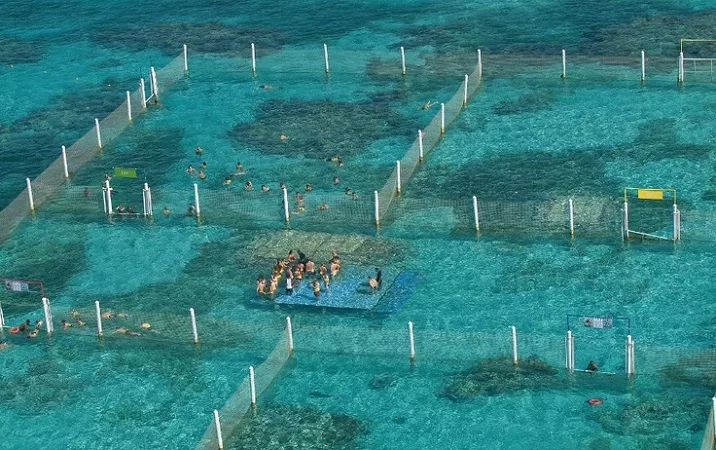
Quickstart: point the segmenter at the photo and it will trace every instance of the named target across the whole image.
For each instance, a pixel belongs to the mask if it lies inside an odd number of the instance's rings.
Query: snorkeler
[[[186,171],[188,174],[192,174],[196,171],[195,170],[192,165],[189,165],[186,170]]]
[[[350,188],[346,188],[344,192],[346,196],[351,196],[351,190]]]
[[[197,146],[195,150],[195,154],[198,155],[202,155],[203,153],[203,148],[201,146]]]
[[[226,185],[230,185],[232,182],[232,177],[233,176],[230,175],[226,176],[223,184]]]
[[[436,102],[428,101],[420,108],[423,110],[429,110],[435,103]]]
[[[141,334],[128,329],[123,327],[117,327],[114,332],[117,333],[133,336],[141,336]]]
[[[170,215],[170,210],[165,206],[162,211],[162,213],[165,217]]]
[[[352,194],[352,199],[354,200],[358,200],[359,198],[357,192],[354,191]]]
[[[324,201],[318,208],[318,210],[323,211],[328,210],[329,208],[328,203]]]
[[[307,192],[311,192],[313,188],[312,185],[307,183],[305,186],[305,191]]]
[[[253,189],[253,185],[251,181],[247,181],[245,184],[245,191],[252,191]]]
[[[201,168],[198,173],[198,177],[203,181],[206,179],[206,175],[205,173]]]
[[[270,190],[270,188],[269,187],[265,185],[261,185],[261,191],[264,192],[269,192]]]

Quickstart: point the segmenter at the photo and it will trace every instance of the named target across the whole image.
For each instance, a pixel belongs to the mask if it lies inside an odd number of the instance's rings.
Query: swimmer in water
[[[345,195],[347,196],[351,196],[351,190],[350,188],[346,188],[344,192]]]
[[[77,310],[73,309],[72,309],[70,313],[73,318],[81,316],[80,315],[80,314]]]
[[[368,284],[370,288],[374,291],[376,291],[378,287],[378,284],[375,278],[371,277],[369,277],[368,280]]]
[[[286,184],[282,181],[280,183],[280,188],[281,190],[286,189],[287,189],[287,188]]]
[[[0,341],[0,350],[3,349],[7,349],[10,345],[8,343]]]
[[[313,188],[311,184],[306,184],[305,187],[305,191],[307,192],[311,192]]]
[[[329,274],[326,274],[322,275],[322,280],[324,284],[326,291],[326,292],[330,294],[330,279],[328,275]]]
[[[203,148],[201,146],[197,146],[195,150],[195,154],[198,155],[202,155],[203,153]]]
[[[436,102],[428,101],[420,108],[423,110],[429,110],[435,103]]]
[[[328,203],[324,201],[318,208],[318,210],[323,211],[328,210],[329,208]]]
[[[242,175],[246,173],[246,172],[241,162],[237,162],[235,170],[236,171],[232,174],[235,175]]]
[[[276,291],[278,287],[278,279],[276,276],[272,275],[270,281],[269,291],[269,295],[273,295]]]
[[[293,250],[291,249],[288,254],[287,258],[290,263],[296,262],[295,261],[295,254]]]
[[[105,312],[101,314],[101,318],[104,319],[110,319],[114,317],[113,313],[110,311],[105,311]]]
[[[245,191],[252,191],[253,189],[253,185],[251,181],[247,181],[245,184]]]
[[[43,322],[42,320],[36,320],[35,326],[34,329],[36,331],[40,330],[42,328]]]
[[[123,327],[117,327],[114,332],[116,333],[128,335],[133,336],[141,336],[141,334],[128,329]]]
[[[68,322],[64,319],[63,320],[62,318],[61,323],[64,329],[69,328],[73,327],[72,326],[72,324]]]
[[[231,176],[227,176],[225,179],[223,184],[226,185],[230,185],[232,182],[232,178]]]
[[[270,90],[275,88],[272,85],[268,84],[263,84],[259,86],[261,87],[260,88],[264,90]]]
[[[165,206],[162,211],[162,213],[165,217],[170,215],[170,210]]]
[[[315,272],[315,264],[313,261],[309,260],[305,263],[305,270],[307,274],[314,274]]]
[[[330,265],[330,273],[332,277],[336,276],[338,273],[340,269],[340,265],[339,264],[335,262],[331,262]]]
[[[286,141],[288,138],[285,134],[281,133],[279,138],[280,138],[281,141]]]
[[[319,280],[314,279],[312,282],[312,287],[314,295],[316,298],[317,300],[320,296],[320,285],[318,281]]]
[[[188,174],[192,174],[196,171],[195,170],[192,165],[189,165],[186,170],[186,171]]]
[[[354,200],[358,200],[359,198],[357,192],[354,191],[352,194],[352,199]]]
[[[261,191],[264,192],[269,192],[270,190],[270,188],[269,187],[265,185],[261,185]]]
[[[203,181],[205,180],[206,176],[206,175],[203,170],[200,169],[198,173],[198,177]]]
[[[319,273],[322,277],[323,276],[327,274],[327,269],[325,265],[326,264],[321,264],[319,268]]]
[[[189,206],[186,213],[187,216],[194,216],[196,215],[196,211],[194,205],[189,205]]]
[[[80,317],[76,317],[75,320],[75,321],[79,327],[83,327],[87,324],[85,322],[80,319]]]
[[[259,294],[263,294],[265,291],[266,285],[266,281],[265,277],[261,275],[261,276],[258,277],[256,284],[256,292]]]
[[[26,336],[29,338],[33,338],[37,337],[38,333],[38,331],[39,330],[35,329]]]
[[[595,362],[590,360],[590,362],[589,362],[586,370],[590,372],[595,372],[599,370],[599,369]]]
[[[340,180],[338,176],[334,176],[333,179],[333,184],[336,185],[340,183]]]
[[[202,162],[201,164],[201,168],[204,169],[208,168],[207,167],[207,163],[206,162]]]

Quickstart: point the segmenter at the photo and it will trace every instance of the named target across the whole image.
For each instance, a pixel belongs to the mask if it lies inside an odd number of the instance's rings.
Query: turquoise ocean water
[[[243,381],[249,366],[258,366],[273,349],[290,314],[296,333],[296,352],[226,444],[228,448],[294,449],[535,448],[647,449],[699,447],[716,383],[712,377],[714,240],[709,226],[714,207],[714,91],[706,75],[675,83],[679,37],[708,37],[716,12],[708,2],[485,2],[368,1],[334,4],[312,1],[285,4],[264,1],[191,3],[120,1],[105,6],[86,1],[31,0],[0,3],[0,206],[4,207],[67,146],[115,108],[152,66],[163,67],[189,45],[189,73],[101,153],[73,175],[70,186],[89,187],[88,196],[66,194],[44,205],[0,245],[0,277],[42,280],[53,305],[56,333],[52,338],[4,334],[8,347],[0,351],[0,448],[71,448],[75,449],[196,448],[212,417]],[[350,267],[344,277],[382,267],[391,283],[398,273],[410,274],[408,290],[387,284],[389,294],[406,303],[392,314],[276,305],[254,294],[254,280],[293,247],[322,262],[335,249]],[[419,108],[427,101],[447,102],[475,66],[478,47],[485,57],[481,88],[405,187],[402,196],[378,231],[372,223],[372,191],[380,189],[421,128],[438,112]],[[677,188],[684,227],[682,243],[622,242],[618,206],[625,186]],[[575,198],[577,236],[570,240],[566,214],[560,227],[533,218],[534,228],[473,233],[471,196],[490,202],[511,202],[504,217],[520,217],[536,202],[553,202],[558,215],[567,197]],[[116,201],[140,210],[142,182],[153,187],[155,219],[105,218],[98,200],[100,182],[115,167],[137,167],[139,179],[112,179]],[[609,330],[575,329],[577,368],[595,359],[607,375],[567,374],[563,368],[567,314],[628,317]],[[10,326],[43,317],[38,295],[0,292],[6,322]],[[282,221],[280,181],[293,193],[312,183],[306,214],[293,216],[289,231]],[[521,359],[535,354],[543,363],[523,362],[521,373],[510,368],[510,325],[518,329]],[[94,335],[93,302],[128,317],[105,320],[104,340]],[[579,228],[594,204],[613,206],[596,233]],[[636,378],[623,377],[626,331],[636,339]],[[192,199],[193,182],[200,184],[202,222],[182,216]],[[670,208],[661,206],[649,227],[670,229]],[[195,308],[202,344],[193,346],[187,309]],[[79,310],[87,327],[61,328],[71,309]],[[406,322],[414,322],[417,358],[410,364]],[[248,170],[227,187],[223,182],[239,160]],[[639,81],[639,50],[647,51],[647,82]],[[242,191],[246,180],[271,187],[270,193]],[[184,169],[207,162],[204,182]],[[560,79],[560,49],[568,52],[567,80]],[[324,74],[322,43],[331,51],[331,75]],[[257,75],[250,74],[250,43],[257,45]],[[400,45],[406,47],[408,74],[400,76]],[[138,338],[112,333],[119,326],[143,332]],[[333,208],[321,217],[314,209],[325,200]],[[700,57],[716,54],[705,46],[693,47]],[[598,408],[584,403],[593,396],[604,400]],[[344,167],[324,160],[340,153]],[[346,187],[358,193],[357,202],[344,195]],[[139,329],[146,319],[155,331]]]

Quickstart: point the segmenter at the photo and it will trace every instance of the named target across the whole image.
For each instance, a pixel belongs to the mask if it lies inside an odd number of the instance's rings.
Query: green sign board
[[[137,178],[137,176],[136,169],[132,168],[114,168],[114,176],[116,177],[133,178]]]

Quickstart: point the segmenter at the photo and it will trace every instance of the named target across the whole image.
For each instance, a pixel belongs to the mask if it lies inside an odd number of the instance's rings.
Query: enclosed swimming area
[[[86,0],[8,0],[0,8],[0,448],[15,449],[406,449],[714,449],[716,398],[716,280],[716,84],[716,7],[704,0],[628,2],[366,0],[277,2],[262,0],[188,2],[122,0],[104,5]]]

